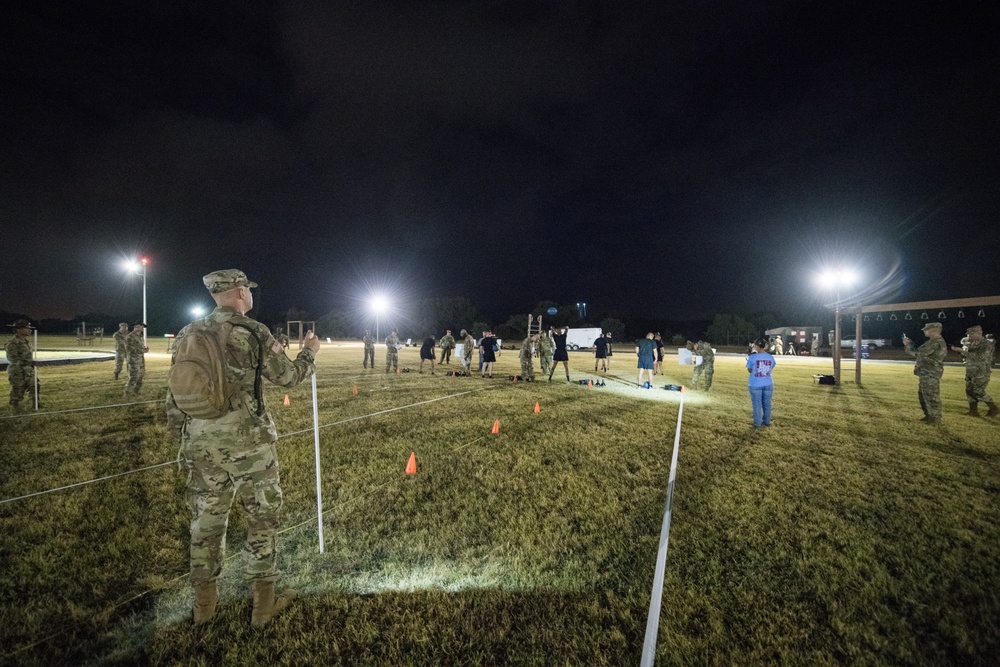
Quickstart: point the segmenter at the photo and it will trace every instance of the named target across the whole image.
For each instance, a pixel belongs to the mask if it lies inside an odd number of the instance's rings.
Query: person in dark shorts
[[[559,329],[552,329],[552,337],[555,347],[553,358],[553,364],[548,378],[550,382],[554,373],[559,363],[563,363],[566,375],[566,380],[570,382],[570,376],[568,366],[568,354],[566,345],[567,335],[567,327],[562,327]]]
[[[608,340],[604,335],[600,335],[593,343],[595,351],[595,372],[599,371],[597,366],[602,365],[601,371],[607,372]]]
[[[653,379],[656,348],[653,332],[648,332],[645,338],[639,340],[636,349],[636,353],[638,357],[638,385],[640,388],[644,386],[643,379],[644,373],[648,370],[649,378],[649,383],[652,387]]]
[[[482,355],[483,363],[481,371],[482,377],[492,377],[493,364],[496,360],[495,348],[497,344],[496,339],[488,330],[480,341],[480,351]]]
[[[419,373],[423,373],[423,366],[425,361],[429,361],[430,363],[431,374],[435,374],[435,340],[434,336],[425,337],[420,350],[420,360]]]
[[[610,331],[606,332],[605,336],[607,340],[607,351],[606,366],[610,371],[610,360],[613,355],[612,335]]]
[[[663,374],[662,368],[663,354],[663,345],[661,333],[656,332],[654,336],[655,349],[654,364],[654,374]]]

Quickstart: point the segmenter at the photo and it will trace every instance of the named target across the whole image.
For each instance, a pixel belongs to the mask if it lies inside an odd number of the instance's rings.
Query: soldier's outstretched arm
[[[294,360],[290,360],[283,352],[281,347],[265,328],[266,336],[264,344],[263,376],[273,383],[287,388],[295,386],[312,375],[315,370],[315,359],[320,347],[319,339],[309,330],[303,342],[303,348]]]

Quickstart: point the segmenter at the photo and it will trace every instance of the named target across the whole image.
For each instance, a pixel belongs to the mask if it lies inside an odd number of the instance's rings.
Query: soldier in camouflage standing
[[[124,392],[124,396],[137,396],[141,390],[145,371],[144,354],[149,351],[144,342],[143,333],[145,324],[141,322],[136,322],[131,333],[126,336],[126,344],[128,379]]]
[[[979,416],[978,403],[983,401],[988,407],[987,417],[993,417],[1000,413],[996,402],[985,392],[990,380],[991,371],[995,348],[992,340],[984,338],[982,328],[979,324],[967,329],[967,342],[961,347],[952,346],[953,350],[960,352],[965,356],[966,373],[965,382],[970,416]]]
[[[702,364],[696,364],[693,370],[692,381],[692,389],[698,390],[701,376],[704,375],[705,385],[705,391],[709,391],[711,387],[714,373],[714,351],[709,343],[700,339],[693,347],[693,355],[702,357]]]
[[[127,356],[126,345],[126,338],[128,334],[128,324],[125,322],[120,322],[118,331],[113,334],[113,338],[115,343],[115,362],[114,379],[118,380],[125,361]]]
[[[455,346],[455,340],[452,334],[451,330],[446,330],[446,333],[439,342],[441,349],[441,358],[439,363],[443,364],[448,363],[450,366],[450,357]]]
[[[370,363],[371,367],[374,368],[375,341],[371,334],[370,330],[366,330],[363,338],[364,350],[364,358],[363,367],[367,369]]]
[[[9,402],[13,413],[21,412],[20,404],[25,394],[29,394],[32,405],[35,401],[34,374],[35,363],[33,357],[33,351],[28,340],[32,328],[28,320],[18,319],[11,326],[14,330],[14,336],[6,343],[5,350],[8,363],[7,373],[9,382],[11,386]]]
[[[217,581],[223,565],[228,520],[233,500],[237,500],[247,519],[245,579],[250,583],[253,598],[252,627],[263,627],[295,597],[293,589],[275,593],[275,582],[281,577],[276,562],[276,539],[282,498],[275,444],[277,432],[260,387],[260,378],[289,389],[315,373],[315,358],[321,344],[311,331],[306,334],[303,348],[292,362],[266,326],[245,315],[254,305],[250,288],[258,286],[241,271],[231,269],[210,273],[202,279],[218,306],[204,319],[185,328],[178,334],[172,367],[180,344],[195,324],[209,326],[234,325],[226,340],[227,379],[236,385],[228,413],[216,419],[196,419],[179,410],[172,394],[168,391],[166,403],[168,429],[181,441],[181,459],[188,473],[186,497],[192,516],[190,527],[190,580],[195,592],[193,619],[196,624],[207,622],[215,613],[218,597]]]
[[[462,363],[463,369],[467,374],[471,374],[471,364],[472,356],[476,347],[476,342],[472,335],[467,332],[464,328],[460,333],[460,336],[463,336],[463,356]]]
[[[542,375],[550,375],[553,368],[553,356],[554,346],[551,338],[547,332],[540,332],[538,339],[538,344],[537,348],[540,361],[540,366]]]
[[[948,350],[947,345],[942,336],[942,324],[938,322],[930,322],[921,329],[928,338],[918,349],[904,333],[903,342],[907,353],[916,357],[914,373],[919,379],[919,401],[925,416],[922,421],[932,425],[940,425],[942,410],[940,395],[940,379],[943,375],[944,361]]]
[[[523,342],[519,352],[519,359],[521,367],[521,375],[524,381],[534,382],[535,378],[533,368],[534,347],[538,341],[539,335],[535,334],[525,339]]]
[[[398,351],[397,347],[399,340],[396,329],[392,329],[385,340],[386,350],[386,373],[389,373],[391,369],[398,372]]]

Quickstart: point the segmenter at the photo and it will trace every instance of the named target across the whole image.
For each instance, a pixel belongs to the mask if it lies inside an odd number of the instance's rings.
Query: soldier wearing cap
[[[467,373],[471,373],[471,362],[474,349],[476,346],[474,337],[468,333],[466,329],[461,329],[460,334],[463,338],[463,356],[462,363],[463,371]]]
[[[14,336],[6,343],[5,350],[8,363],[7,373],[9,382],[11,386],[9,402],[13,413],[21,412],[20,404],[26,392],[30,395],[31,403],[35,402],[34,387],[34,366],[33,351],[28,340],[32,327],[29,321],[24,319],[17,319],[10,327],[14,329]]]
[[[260,387],[260,378],[289,389],[312,375],[320,343],[311,330],[305,337],[304,346],[293,362],[265,325],[245,315],[253,308],[252,287],[258,286],[241,271],[230,269],[207,274],[202,281],[218,305],[208,316],[180,330],[175,347],[172,366],[184,337],[196,327],[232,325],[226,343],[228,379],[238,385],[228,413],[216,419],[196,419],[179,410],[169,390],[166,401],[168,427],[181,441],[180,457],[188,473],[186,497],[192,516],[190,528],[190,578],[195,594],[193,615],[196,625],[213,618],[218,600],[217,580],[222,568],[228,519],[233,500],[237,500],[247,519],[245,579],[250,583],[253,597],[252,627],[261,628],[290,603],[296,593],[290,589],[276,593],[275,585],[280,576],[276,559],[276,539],[282,498],[275,444],[277,432]]]
[[[399,339],[397,330],[393,328],[385,340],[386,350],[386,371],[387,375],[391,370],[398,372],[398,351]]]
[[[375,341],[371,334],[370,330],[366,330],[363,338],[364,352],[364,357],[363,366],[366,370],[371,364],[371,368],[375,368],[374,356],[375,352]]]
[[[919,401],[925,416],[922,421],[932,425],[940,425],[942,413],[940,394],[940,379],[943,374],[945,358],[948,350],[947,345],[942,336],[942,324],[938,322],[930,322],[924,326],[922,330],[928,340],[917,348],[912,340],[903,334],[903,342],[907,353],[916,357],[914,373],[919,379]]]
[[[978,403],[983,401],[988,407],[987,417],[993,417],[1000,413],[994,400],[985,392],[989,383],[995,348],[994,341],[983,336],[983,331],[981,325],[975,325],[967,329],[967,345],[963,347],[952,346],[953,350],[961,352],[965,358],[966,372],[965,382],[970,416],[979,416]]]
[[[115,363],[114,377],[117,381],[127,357],[126,344],[126,338],[129,332],[128,329],[129,325],[125,322],[120,322],[118,331],[113,334],[115,346]]]
[[[145,324],[141,321],[134,323],[132,331],[125,338],[126,355],[128,375],[128,380],[124,390],[124,396],[128,397],[137,396],[141,390],[145,371],[144,354],[148,352],[143,335]]]

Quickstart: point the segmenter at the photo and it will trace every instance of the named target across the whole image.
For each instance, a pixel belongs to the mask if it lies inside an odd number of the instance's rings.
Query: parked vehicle
[[[595,340],[602,335],[602,328],[592,327],[590,328],[584,328],[568,329],[567,334],[567,350],[576,350],[592,348]]]
[[[892,345],[888,339],[880,338],[862,338],[862,346],[871,349],[884,347]],[[841,340],[841,348],[856,348],[856,338],[846,338]]]

